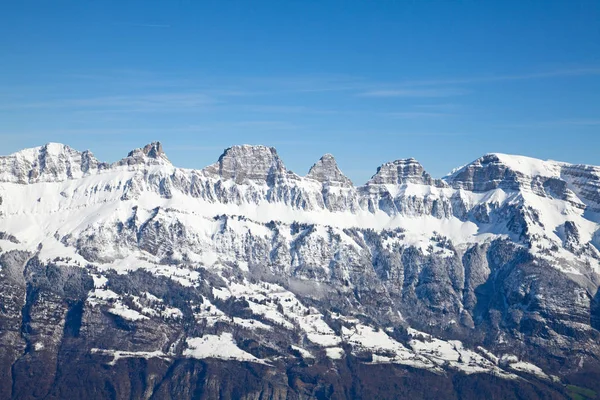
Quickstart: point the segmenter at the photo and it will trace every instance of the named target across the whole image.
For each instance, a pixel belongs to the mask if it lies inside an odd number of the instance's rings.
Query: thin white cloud
[[[290,114],[339,114],[341,111],[311,107],[300,105],[280,105],[258,104],[229,104],[226,106],[232,108],[250,112],[261,113]]]
[[[464,84],[487,83],[506,81],[527,80],[551,78],[564,77],[589,76],[600,75],[600,67],[588,67],[586,68],[562,69],[558,70],[542,71],[518,74],[506,74],[482,76],[463,77],[455,78],[428,80],[417,80],[400,82],[401,86],[430,86],[447,85]]]
[[[245,87],[250,87],[262,91],[267,94],[303,93],[363,90],[370,85],[364,78],[340,74],[321,74],[317,75],[266,77],[246,77],[237,79],[238,83]]]
[[[152,134],[155,135],[165,135],[172,136],[181,133],[195,133],[210,132],[210,130],[205,128],[193,126],[186,126],[182,127],[158,128],[139,128],[117,127],[95,128],[71,128],[59,129],[55,128],[40,130],[22,130],[24,131],[14,130],[12,132],[2,133],[0,130],[0,135],[24,136],[35,137],[57,137],[80,136],[121,136],[123,137],[132,135],[136,136]]]
[[[569,119],[565,119],[544,121],[538,121],[518,123],[508,125],[509,127],[524,128],[534,128],[538,127],[543,128],[557,127],[572,126],[600,126],[600,119],[588,118],[573,118]]]
[[[118,26],[134,27],[149,28],[159,28],[164,29],[171,28],[170,24],[153,23],[133,22],[114,22],[113,25]]]
[[[343,135],[347,138],[350,139],[354,137],[375,137],[398,136],[427,137],[446,137],[465,136],[469,136],[472,134],[470,133],[462,131],[457,132],[439,131],[418,131],[397,129],[399,130],[386,130],[382,131],[376,130],[345,130],[341,131],[335,130],[330,130],[322,131],[322,136],[324,137],[338,135]]]
[[[158,112],[166,110],[172,111],[179,109],[186,109],[204,107],[204,106],[216,104],[217,100],[212,97],[202,93],[159,93],[157,94],[125,95],[84,98],[65,98],[51,99],[35,102],[19,102],[0,105],[0,109],[26,109],[63,108],[107,110],[117,110],[129,112]]]
[[[213,133],[226,130],[238,130],[248,128],[258,128],[266,130],[289,130],[298,129],[298,126],[288,121],[266,120],[243,120],[241,121],[230,121],[212,122],[200,125],[193,125],[188,127],[187,129],[192,129],[198,132],[204,132]]]
[[[366,97],[376,97],[380,98],[399,97],[415,98],[432,97],[447,97],[465,94],[465,90],[455,89],[405,89],[399,88],[401,89],[383,89],[371,90],[360,93],[359,96]]]
[[[445,112],[447,111],[460,109],[462,106],[461,104],[451,103],[444,103],[440,104],[419,104],[412,106],[417,109],[431,110],[435,110],[440,112],[444,111]]]
[[[296,93],[309,96],[327,92],[345,92],[362,97],[385,98],[439,98],[463,95],[470,92],[465,86],[497,82],[565,77],[579,77],[600,75],[600,67],[593,66],[575,68],[512,74],[492,74],[488,75],[433,79],[422,79],[379,82],[366,78],[339,74],[277,77],[207,77],[188,75],[184,76],[159,74],[153,71],[128,69],[107,71],[89,71],[85,73],[67,73],[62,76],[63,83],[47,91],[50,93],[65,89],[64,86],[74,85],[78,88],[82,88],[82,84],[101,85],[108,83],[113,87],[165,88],[165,92],[196,92],[215,98],[233,98],[287,95]],[[307,112],[307,108],[292,106],[272,106],[273,113],[287,108],[288,112]],[[268,109],[269,106],[256,105],[252,107]],[[12,88],[21,94],[23,88]],[[161,24],[146,24],[150,26]]]
[[[231,125],[241,127],[256,128],[275,129],[282,130],[295,129],[298,127],[290,122],[282,121],[267,121],[254,120],[250,121],[244,121],[236,122]]]
[[[432,112],[410,111],[405,112],[398,112],[384,113],[384,115],[394,118],[401,118],[405,119],[418,118],[429,118],[444,117],[448,117],[455,116],[456,114],[440,112]]]
[[[278,77],[246,78],[237,79],[241,87],[253,88],[250,92],[263,95],[291,93],[346,92],[357,92],[360,96],[371,97],[446,97],[464,94],[468,92],[463,88],[447,88],[447,86],[521,80],[600,75],[600,67],[593,66],[567,69],[563,69],[512,74],[498,74],[477,76],[435,79],[412,80],[393,82],[376,82],[363,77],[351,76],[339,74],[335,75],[300,76]],[[426,88],[414,89],[419,86],[441,86],[441,88],[431,89]]]
[[[556,121],[557,124],[573,125],[590,126],[596,126],[600,125],[600,119],[566,119],[568,120]]]

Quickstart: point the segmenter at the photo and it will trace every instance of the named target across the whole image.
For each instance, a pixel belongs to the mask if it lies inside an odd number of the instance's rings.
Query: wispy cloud
[[[380,97],[384,98],[393,97],[421,98],[426,97],[445,97],[456,96],[465,94],[465,91],[460,89],[448,89],[444,88],[434,89],[406,89],[401,88],[397,89],[382,89],[370,90],[360,93],[359,96],[366,97]]]
[[[264,128],[282,130],[295,129],[299,128],[296,125],[285,121],[264,121],[255,120],[251,121],[244,121],[236,122],[231,125],[241,127],[249,128],[247,127],[256,128]]]
[[[335,75],[300,76],[280,77],[265,77],[243,78],[238,81],[241,86],[252,89],[254,93],[266,95],[272,94],[291,93],[347,92],[354,92],[364,97],[447,97],[466,94],[470,92],[464,88],[448,88],[448,86],[521,80],[600,75],[600,67],[593,66],[576,68],[551,70],[512,74],[495,74],[465,77],[396,81],[398,82],[377,82],[365,77],[350,76],[341,74]],[[439,86],[439,88],[426,88],[428,86]],[[415,88],[423,85],[425,88]]]
[[[10,136],[21,137],[63,137],[86,136],[117,136],[122,137],[148,135],[148,134],[163,135],[167,134],[172,135],[178,133],[192,133],[201,132],[201,130],[187,127],[181,128],[171,128],[167,129],[161,128],[122,128],[108,127],[106,128],[75,128],[55,129],[57,128],[38,130],[28,130],[24,131],[14,130],[4,133],[0,131],[0,137],[6,137]]]
[[[413,108],[418,109],[424,110],[447,111],[453,111],[462,108],[462,104],[450,103],[442,103],[440,104],[417,104],[413,106]]]
[[[371,85],[365,78],[340,74],[319,74],[317,75],[266,77],[254,77],[238,78],[238,83],[245,87],[250,87],[268,94],[303,93],[363,90]]]
[[[171,28],[170,24],[155,23],[133,22],[115,22],[111,25],[118,26],[132,27],[149,28],[157,28],[164,29]]]
[[[267,129],[292,129],[291,123],[271,120],[292,120],[294,116],[323,115],[353,115],[375,116],[382,115],[381,111],[363,105],[405,99],[399,112],[387,112],[388,117],[401,119],[418,118],[438,118],[455,116],[460,105],[451,103],[459,97],[477,91],[476,84],[519,80],[600,75],[600,67],[576,68],[516,74],[502,74],[458,78],[385,82],[378,82],[364,78],[342,75],[328,75],[254,78],[250,77],[200,77],[190,73],[178,76],[149,71],[123,70],[105,71],[74,76],[64,75],[64,83],[56,83],[55,87],[26,91],[12,87],[10,92],[0,93],[0,111],[4,114],[19,110],[32,115],[38,110],[60,110],[71,117],[88,118],[90,114],[97,118],[125,120],[132,113],[176,114],[215,111],[220,116],[229,114],[234,117],[265,119],[261,121],[248,121],[236,128],[263,127]],[[571,119],[562,121],[537,122],[537,126],[569,125],[574,126],[598,126],[598,119]],[[73,97],[61,97],[55,93],[74,93]],[[348,106],[348,100],[363,104]],[[339,91],[335,96],[324,93]],[[444,104],[425,104],[429,102],[448,103]]]
[[[511,74],[497,74],[463,77],[432,79],[421,79],[390,82],[377,82],[365,77],[350,76],[341,74],[334,75],[248,78],[239,79],[239,84],[246,88],[252,87],[254,92],[266,95],[270,94],[291,93],[347,92],[353,92],[363,97],[411,97],[415,98],[438,97],[448,97],[462,95],[469,93],[464,87],[454,88],[448,86],[509,81],[581,76],[600,75],[600,66],[560,69]],[[439,86],[436,88],[427,88],[427,86]]]
[[[202,93],[159,93],[155,94],[124,95],[83,98],[57,98],[34,102],[19,102],[0,105],[0,109],[10,110],[17,109],[69,108],[76,109],[88,109],[118,111],[129,112],[150,112],[173,111],[187,109],[194,109],[218,103],[217,99]]]
[[[562,122],[568,125],[579,125],[596,126],[600,125],[600,119],[572,119],[568,120],[563,120]]]
[[[436,98],[457,96],[470,93],[472,89],[466,87],[471,85],[509,81],[541,79],[564,77],[576,77],[600,75],[600,65],[567,69],[559,69],[524,73],[506,74],[501,73],[460,77],[421,79],[411,79],[383,82],[364,77],[360,77],[341,74],[267,77],[224,77],[214,76],[210,77],[200,76],[191,73],[175,75],[146,70],[126,69],[103,71],[92,71],[65,73],[63,76],[53,77],[52,81],[62,81],[54,90],[64,90],[64,85],[80,88],[87,84],[92,91],[103,87],[154,88],[162,88],[167,92],[196,92],[217,98],[273,96],[296,94],[310,96],[330,92],[346,92],[360,97],[385,98]],[[168,27],[161,24],[136,24],[142,26]]]
[[[502,74],[477,76],[426,80],[416,80],[400,82],[401,86],[430,86],[464,84],[489,83],[495,82],[508,81],[527,80],[551,78],[564,77],[591,76],[596,75],[600,75],[600,67],[587,67],[583,68],[563,69],[516,74]]]
[[[396,136],[401,136],[424,137],[452,137],[469,136],[473,134],[467,132],[461,131],[455,132],[433,131],[416,131],[418,132],[412,131],[397,131],[395,132],[387,132],[387,135]]]
[[[288,121],[266,120],[244,120],[240,121],[230,121],[214,122],[189,126],[185,129],[193,130],[200,132],[214,133],[222,131],[232,131],[250,128],[266,130],[278,130],[276,131],[298,129],[299,126]]]
[[[260,113],[287,114],[338,114],[342,112],[340,111],[329,109],[323,109],[316,107],[312,107],[301,105],[280,105],[258,104],[231,104],[227,106],[229,107],[246,111]]]
[[[537,121],[509,124],[508,127],[525,128],[547,128],[554,127],[577,126],[600,126],[600,119],[588,118],[572,118],[570,119],[563,119],[543,121]]]
[[[453,132],[449,131],[424,131],[404,130],[400,129],[394,130],[370,130],[366,129],[364,130],[343,130],[345,131],[331,130],[323,131],[322,134],[324,137],[329,136],[344,135],[348,138],[361,137],[379,137],[400,136],[423,137],[445,137],[468,136],[472,135],[472,133],[461,131],[457,131]],[[333,143],[336,144],[335,140]]]
[[[419,118],[427,118],[448,117],[455,116],[456,114],[440,112],[432,112],[410,111],[404,112],[396,112],[384,113],[387,117],[406,119]]]

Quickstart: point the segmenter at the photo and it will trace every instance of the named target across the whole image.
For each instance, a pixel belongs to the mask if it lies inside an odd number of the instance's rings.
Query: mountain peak
[[[269,184],[273,184],[277,178],[287,175],[295,175],[287,171],[275,148],[261,145],[237,145],[225,149],[223,153],[215,164],[206,167],[203,171],[210,175],[217,176],[226,180],[230,179],[238,183],[243,183],[249,181],[266,182]]]
[[[170,162],[163,150],[161,142],[156,141],[148,144],[141,148],[134,149],[128,153],[127,157],[121,160],[116,163],[117,166],[124,165],[159,165],[170,164]]]
[[[99,163],[90,151],[80,152],[64,144],[51,142],[44,145],[19,151],[7,156],[0,157],[0,181],[5,182],[28,183],[58,181],[77,178],[98,169],[105,169],[107,164]]]
[[[158,158],[163,157],[167,158],[163,150],[162,145],[160,142],[153,142],[149,144],[148,144],[142,148],[142,152],[147,156],[151,158]]]
[[[443,187],[447,185],[441,180],[432,178],[430,174],[426,172],[420,163],[415,158],[409,158],[407,159],[401,159],[385,163],[378,168],[376,174],[371,178],[367,184],[396,184],[413,183],[431,185],[438,187]]]
[[[54,142],[49,142],[44,145],[40,147],[39,146],[40,151],[43,151],[50,154],[56,154],[67,151],[68,152],[72,151],[76,151],[69,146],[65,144]]]
[[[28,159],[32,160],[37,157],[49,155],[50,156],[57,156],[61,154],[68,153],[81,153],[78,151],[73,149],[69,146],[65,144],[53,142],[49,142],[45,144],[40,146],[29,148],[24,149],[4,157],[15,157],[21,159]]]
[[[568,164],[551,161],[546,161],[530,157],[497,153],[489,153],[483,156],[451,173],[445,180],[453,187],[477,191],[485,191],[497,188],[512,190],[517,190],[523,186],[530,187],[533,179],[537,177],[550,178],[560,178],[562,167]]]
[[[320,158],[310,169],[307,175],[307,177],[323,183],[337,184],[343,186],[352,186],[351,180],[344,175],[339,168],[335,159],[332,154],[327,153]]]

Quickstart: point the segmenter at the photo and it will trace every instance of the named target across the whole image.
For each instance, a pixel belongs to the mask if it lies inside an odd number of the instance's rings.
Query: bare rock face
[[[600,167],[585,165],[565,165],[561,170],[561,176],[563,180],[570,183],[578,197],[580,197],[586,205],[596,211],[600,211]]]
[[[519,190],[521,181],[526,177],[517,171],[513,170],[508,166],[495,154],[489,154],[478,159],[457,171],[448,178],[448,182],[454,187],[478,192],[482,192],[494,189],[499,187],[503,189],[512,190]]]
[[[239,184],[247,182],[266,182],[271,185],[275,183],[278,179],[288,176],[294,176],[294,174],[287,171],[282,161],[277,154],[276,150],[271,147],[262,146],[240,145],[226,149],[217,162],[203,170],[207,174],[218,177],[224,180],[233,180]]]
[[[332,154],[325,154],[310,169],[307,177],[318,181],[325,184],[348,187],[352,186],[352,182],[345,176],[339,168],[335,159]]]
[[[131,151],[126,158],[123,159],[114,164],[114,166],[133,165],[169,165],[170,162],[163,150],[161,142],[153,142],[143,147]]]
[[[419,162],[413,158],[410,158],[386,163],[379,167],[376,173],[366,185],[381,184],[385,184],[400,185],[406,183],[414,183],[428,185],[432,185],[438,187],[445,187],[446,185],[442,180],[434,179],[427,173]]]
[[[565,248],[567,248],[573,252],[577,251],[581,244],[579,231],[575,223],[571,221],[566,221],[560,228],[562,239],[564,243]]]

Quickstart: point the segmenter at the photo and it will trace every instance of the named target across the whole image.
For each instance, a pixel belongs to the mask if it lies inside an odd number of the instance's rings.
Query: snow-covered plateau
[[[111,164],[98,161],[92,153],[53,143],[0,157],[0,349],[0,398],[215,398],[280,399],[405,397],[418,398],[469,398],[473,389],[510,396],[561,398],[572,385],[600,391],[600,358],[600,167],[542,160],[502,154],[487,154],[441,179],[432,178],[414,158],[383,163],[367,183],[356,187],[339,169],[333,156],[327,153],[302,177],[287,169],[273,147],[242,145],[226,149],[216,163],[197,171],[174,167],[156,141]],[[416,382],[427,382],[440,388],[436,396]],[[76,376],[84,376],[88,384],[77,383]]]

